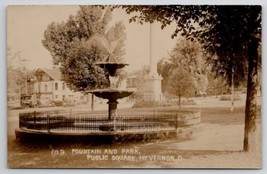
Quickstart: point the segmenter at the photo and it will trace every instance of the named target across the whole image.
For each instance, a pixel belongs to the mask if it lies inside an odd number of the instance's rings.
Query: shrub
[[[146,101],[138,100],[138,102],[137,100],[133,106],[133,108],[137,108],[150,107],[160,107],[177,106],[179,104],[178,101],[173,101],[175,100],[169,101]],[[193,99],[185,99],[181,100],[181,105],[194,105],[196,104]]]
[[[232,97],[232,95],[221,95],[221,96],[220,100],[223,101],[231,101]],[[237,94],[235,95],[234,96],[234,100],[240,100],[241,99],[239,95]]]

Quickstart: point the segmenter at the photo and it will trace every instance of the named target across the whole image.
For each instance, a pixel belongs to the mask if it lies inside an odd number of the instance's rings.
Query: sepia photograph
[[[9,5],[6,9],[7,20],[6,24],[7,116],[7,168],[117,168],[180,168],[193,169],[197,168],[220,169],[262,169],[262,19],[262,7],[258,5]]]

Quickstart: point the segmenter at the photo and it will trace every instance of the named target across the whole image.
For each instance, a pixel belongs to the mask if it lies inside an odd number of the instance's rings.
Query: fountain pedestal
[[[108,119],[109,121],[113,121],[117,115],[117,106],[118,102],[115,100],[110,100],[107,102],[108,106]]]
[[[118,103],[117,99],[125,98],[133,93],[133,91],[126,90],[122,90],[111,88],[113,89],[99,89],[88,91],[91,93],[100,98],[106,99],[108,100],[107,105],[108,103],[108,121],[99,127],[100,130],[103,131],[115,131],[116,129],[116,125],[121,125],[124,123],[118,122],[116,121],[117,111],[117,107]]]
[[[108,106],[108,122],[102,124],[99,128],[101,131],[115,131],[116,129],[116,121],[115,119],[117,115],[117,106],[118,102],[115,100],[110,100],[107,102]]]

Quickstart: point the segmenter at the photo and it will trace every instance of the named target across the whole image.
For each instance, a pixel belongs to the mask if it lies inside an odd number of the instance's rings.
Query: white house
[[[64,81],[61,80],[61,73],[59,69],[60,68],[53,68],[51,69],[37,69],[34,74],[34,91],[33,95],[35,96],[34,98],[42,103],[44,103],[48,101],[62,101],[71,100],[75,102],[75,101],[80,100],[85,100],[85,97],[81,93],[70,90],[67,86]]]

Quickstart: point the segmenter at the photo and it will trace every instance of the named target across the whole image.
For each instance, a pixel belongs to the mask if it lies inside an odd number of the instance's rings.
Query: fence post
[[[49,134],[50,132],[50,117],[51,116],[47,115],[47,130]]]
[[[23,127],[22,126],[22,118],[20,114],[19,115],[19,128]]]
[[[177,131],[178,127],[178,114],[176,114],[175,123],[175,128]]]
[[[34,113],[34,128],[36,128],[36,111],[34,111],[33,115]]]

